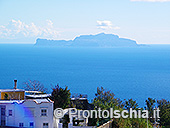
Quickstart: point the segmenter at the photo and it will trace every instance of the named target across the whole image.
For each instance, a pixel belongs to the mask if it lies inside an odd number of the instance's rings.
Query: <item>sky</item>
[[[126,38],[136,40],[138,44],[170,44],[170,0],[0,0],[0,43],[21,43],[34,44],[37,38],[50,39],[60,40],[61,39],[67,40],[71,40],[80,35],[87,35],[92,34],[94,35],[102,32],[110,34],[115,34],[123,38]]]

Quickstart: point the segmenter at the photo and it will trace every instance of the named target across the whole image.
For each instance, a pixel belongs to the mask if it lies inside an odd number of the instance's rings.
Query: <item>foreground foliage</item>
[[[97,90],[97,94],[96,92],[95,97],[93,100],[93,103],[95,107],[94,109],[99,108],[101,108],[103,110],[109,110],[111,108],[115,109],[113,110],[118,110],[122,111],[126,109],[127,110],[129,111],[130,108],[138,110],[138,106],[137,102],[130,99],[124,102],[123,103],[120,99],[116,98],[115,97],[114,93],[109,90],[107,90],[102,87],[100,89],[98,86]],[[101,125],[105,123],[110,120],[112,120],[112,124],[111,124],[113,128],[133,128],[142,128],[147,127],[147,121],[146,119],[138,118],[127,118],[125,119],[121,117],[122,118],[116,118],[110,119],[110,116],[109,118],[105,118],[97,119],[96,125],[100,126]],[[152,127],[151,123],[152,122],[148,121],[148,127]]]
[[[69,107],[70,103],[70,98],[71,94],[70,91],[67,86],[64,88],[58,86],[60,85],[56,85],[53,89],[52,87],[53,92],[52,90],[51,98],[50,98],[53,102],[54,100],[54,109],[59,108],[63,108],[64,109],[68,107]]]
[[[67,86],[64,88],[58,86],[60,85],[56,85],[56,86],[52,88],[52,91],[50,99],[54,101],[54,109],[58,108],[62,108],[64,109],[70,107],[74,107],[78,109],[81,109],[88,110],[101,108],[103,110],[108,110],[113,107],[113,110],[121,110],[119,111],[127,110],[129,111],[131,107],[134,110],[138,110],[139,108],[138,102],[132,99],[125,100],[123,101],[118,98],[115,98],[115,94],[110,90],[107,90],[102,87],[98,87],[94,99],[93,99],[91,104],[88,103],[88,100],[82,102],[79,98],[83,98],[83,95],[80,94],[78,98],[76,98],[78,96],[73,96],[75,100],[72,101],[70,97],[71,97],[71,95],[70,91]],[[121,117],[122,118],[115,118],[111,119],[110,117],[106,118],[96,118],[98,119],[93,118],[89,118],[89,125],[94,126],[99,126],[109,121],[113,122],[111,124],[113,128],[143,128],[148,126],[150,128],[152,127],[156,120],[158,122],[160,127],[165,128],[170,128],[170,102],[164,99],[159,100],[155,101],[157,100],[153,98],[148,98],[145,102],[147,106],[139,109],[143,110],[144,109],[149,111],[149,117],[153,117],[153,111],[155,108],[159,108],[160,112],[160,119],[149,118],[147,121],[147,119],[137,118],[127,118],[125,119]],[[40,91],[46,94],[47,90],[39,81],[33,81],[29,80],[24,83],[25,87],[23,87],[27,90],[32,91]]]

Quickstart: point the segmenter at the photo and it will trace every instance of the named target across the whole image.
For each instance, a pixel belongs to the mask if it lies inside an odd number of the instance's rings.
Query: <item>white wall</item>
[[[6,125],[9,126],[19,126],[19,123],[24,123],[24,127],[28,127],[30,126],[30,122],[34,122],[34,128],[41,128],[43,127],[43,123],[47,123],[49,124],[48,126],[49,128],[53,128],[53,103],[45,103],[37,104],[32,100],[26,100],[24,103],[20,104],[14,103],[16,104],[0,104],[1,105],[6,105]],[[47,109],[47,116],[41,116],[41,109]],[[9,116],[9,110],[12,110],[12,116]],[[32,117],[31,111],[29,110],[34,110],[34,114]]]

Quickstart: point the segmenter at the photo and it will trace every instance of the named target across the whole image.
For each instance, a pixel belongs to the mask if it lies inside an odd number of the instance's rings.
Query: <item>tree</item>
[[[125,104],[122,104],[122,101],[119,99],[115,98],[115,97],[114,93],[109,90],[107,90],[102,87],[98,87],[97,89],[97,93],[95,94],[95,98],[93,100],[93,104],[99,108],[101,108],[103,110],[107,110],[111,108],[113,108],[113,110],[119,110],[121,113],[125,108],[127,109],[131,109],[129,108],[136,109],[137,109],[138,105],[137,102],[130,99],[125,102]],[[106,118],[97,119],[97,125],[101,125],[105,123],[110,120],[112,122],[110,127],[119,128],[132,128],[130,127],[137,128],[135,127],[142,128],[147,127],[147,121],[146,119],[138,118],[127,118],[125,119],[122,117],[118,118],[112,118],[114,119]],[[148,122],[148,127],[150,128],[152,127],[150,122]]]
[[[63,108],[64,109],[68,107],[69,107],[70,103],[70,98],[71,94],[70,91],[67,86],[64,88],[59,87],[59,85],[57,85],[53,88],[51,89],[53,90],[50,98],[50,99],[54,101],[54,109],[59,108]]]
[[[154,122],[154,118],[150,118],[153,117],[153,111],[155,107],[156,100],[152,98],[148,98],[145,102],[146,102],[146,109],[148,110],[149,116],[149,120],[152,122]]]
[[[95,99],[94,97],[93,102],[94,106],[95,106],[102,109],[102,110],[106,109],[110,109],[110,108],[115,106],[119,104],[118,101],[119,100],[114,97],[116,95],[112,92],[110,91],[112,90],[107,90],[102,87],[98,88],[100,87],[97,88],[97,93],[95,95]]]
[[[164,99],[160,100],[157,100],[158,107],[160,111],[160,121],[159,121],[161,126],[170,127],[170,102]]]
[[[98,87],[97,89],[97,93],[95,94],[95,98],[93,99],[93,103],[92,103],[95,107],[100,108],[103,110],[109,110],[111,108],[118,108],[119,104],[120,101],[114,97],[116,95],[112,92],[110,91],[112,90],[107,90],[102,87]],[[97,123],[99,125],[103,124],[110,120],[110,118],[105,119],[103,118],[101,119],[96,119],[98,120]]]
[[[131,107],[134,111],[135,110],[138,108],[138,103],[135,101],[131,99],[130,99],[126,101],[125,102],[125,109],[130,110]]]
[[[45,86],[38,81],[34,80],[33,81],[29,80],[25,82],[24,83],[25,86],[24,87],[25,90],[30,91],[39,91],[43,93],[47,93],[48,91],[48,89],[44,87]]]

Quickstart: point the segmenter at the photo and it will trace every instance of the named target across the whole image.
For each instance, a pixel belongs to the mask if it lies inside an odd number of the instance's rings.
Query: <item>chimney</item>
[[[17,89],[17,80],[14,80],[14,89]]]

